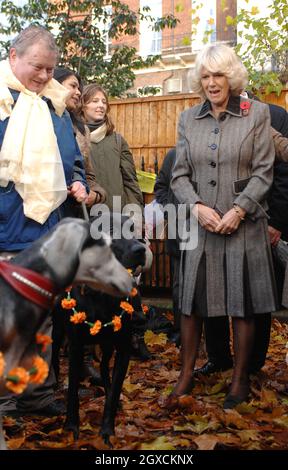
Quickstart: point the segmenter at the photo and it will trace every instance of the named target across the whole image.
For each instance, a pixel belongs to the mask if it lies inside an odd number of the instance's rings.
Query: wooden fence
[[[200,102],[199,96],[191,94],[186,94],[119,100],[115,100],[111,102],[111,115],[117,131],[123,135],[127,141],[133,154],[137,169],[145,169],[145,171],[155,172],[155,169],[160,168],[167,151],[175,145],[177,138],[177,125],[180,113],[185,109],[194,105]],[[153,265],[150,273],[146,274],[144,283],[146,287],[161,289],[165,289],[170,288],[171,282],[169,256],[165,252],[165,247],[163,241],[152,240],[152,248],[154,255]],[[268,95],[262,100],[268,103],[278,104],[288,110],[288,89],[283,91],[279,97],[274,94]],[[150,202],[154,196],[146,193],[145,198],[146,203]]]
[[[199,103],[201,99],[196,95],[191,93],[189,94],[184,94],[153,97],[118,100],[111,101],[111,112],[112,118],[118,132],[122,134],[129,144],[132,151],[137,169],[140,169],[143,161],[145,166],[145,171],[149,171],[154,172],[156,156],[160,168],[165,155],[169,149],[175,145],[177,137],[177,125],[180,113],[185,109]],[[279,97],[275,94],[267,95],[263,100],[270,103],[274,103],[282,106],[288,110],[288,89],[281,93]]]

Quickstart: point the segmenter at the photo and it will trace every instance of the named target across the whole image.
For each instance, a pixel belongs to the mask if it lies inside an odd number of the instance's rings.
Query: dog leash
[[[86,222],[89,222],[89,216],[86,205],[84,201],[82,201],[81,204],[82,209],[83,213],[83,217]]]

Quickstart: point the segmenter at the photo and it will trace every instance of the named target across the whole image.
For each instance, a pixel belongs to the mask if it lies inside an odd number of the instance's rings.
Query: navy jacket
[[[179,203],[170,186],[172,171],[173,167],[175,163],[176,155],[176,148],[171,148],[167,153],[164,159],[158,176],[154,187],[154,192],[156,199],[156,201],[164,207],[168,204],[172,204],[177,207]],[[179,239],[166,239],[166,247],[168,254],[177,258],[181,257],[180,256],[179,245]],[[164,212],[164,217],[168,216]]]
[[[46,222],[42,225],[31,219],[26,217],[23,212],[23,200],[15,189],[13,182],[9,182],[7,187],[0,186],[0,251],[15,251],[24,249],[58,223],[64,212],[66,200],[61,207],[52,212]],[[85,186],[88,193],[89,191],[86,180],[83,163],[83,159],[75,139],[72,123],[68,111],[64,112],[61,119],[55,112],[51,101],[44,98],[49,108],[59,149],[63,164],[67,186],[69,186],[75,181],[81,181]],[[0,121],[0,148],[1,148],[9,118],[4,121]],[[10,90],[16,103],[20,92]]]
[[[269,208],[268,213],[270,217],[269,224],[273,227],[282,232],[282,237],[284,240],[288,240],[288,163],[286,162],[275,161],[274,166],[274,174],[273,183],[268,200]],[[272,127],[286,137],[288,137],[288,114],[285,109],[277,105],[269,104],[269,107]]]

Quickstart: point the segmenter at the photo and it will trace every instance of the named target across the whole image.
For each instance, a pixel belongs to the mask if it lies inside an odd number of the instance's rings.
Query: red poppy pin
[[[247,101],[243,101],[240,103],[240,107],[242,112],[242,116],[247,116],[249,114],[249,110],[251,106],[251,103]]]

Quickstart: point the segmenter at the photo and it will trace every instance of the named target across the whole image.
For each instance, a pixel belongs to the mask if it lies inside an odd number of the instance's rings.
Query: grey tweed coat
[[[195,287],[199,265],[204,254],[206,262],[206,289],[208,316],[215,317],[225,315],[245,317],[244,284],[249,286],[253,313],[269,312],[276,309],[276,293],[269,238],[267,228],[266,197],[272,183],[273,175],[274,149],[271,137],[269,107],[262,103],[231,96],[225,112],[216,119],[212,114],[209,101],[184,111],[180,116],[179,129],[179,136],[176,149],[176,160],[172,174],[171,187],[180,203],[193,204],[200,202],[224,214],[236,204],[248,211],[245,220],[241,223],[237,231],[228,236],[212,233],[198,225],[198,246],[193,250],[183,251],[181,258],[180,291],[180,307],[183,314],[191,315],[195,292]],[[250,107],[249,111],[242,111],[240,104],[249,101]]]

